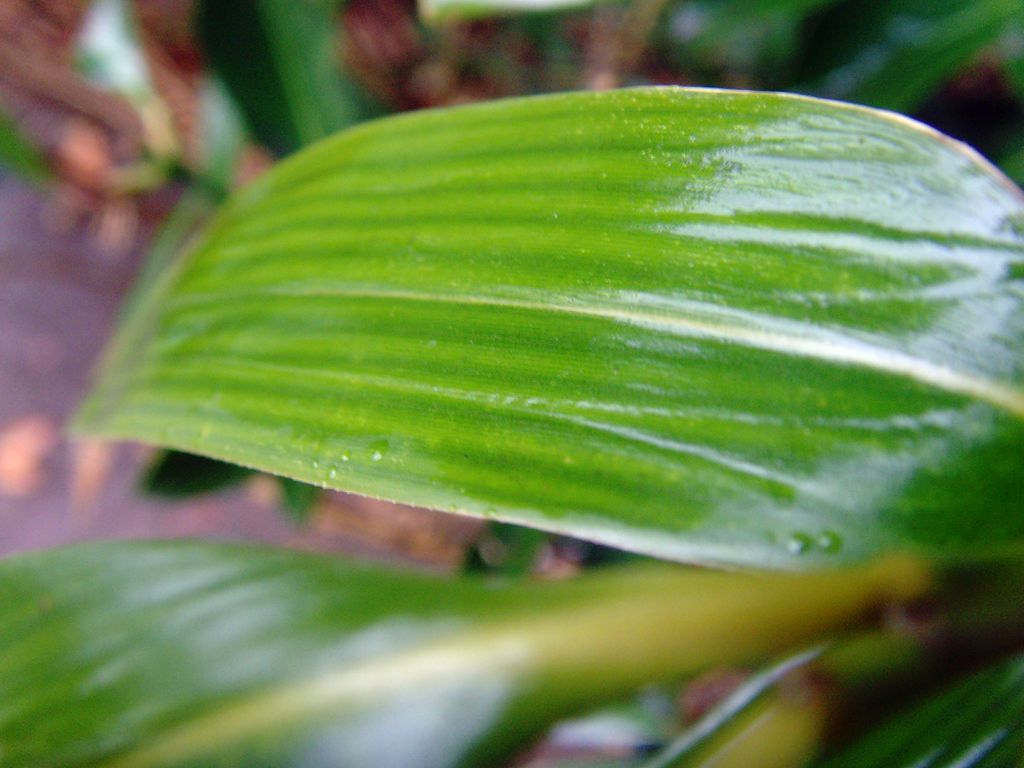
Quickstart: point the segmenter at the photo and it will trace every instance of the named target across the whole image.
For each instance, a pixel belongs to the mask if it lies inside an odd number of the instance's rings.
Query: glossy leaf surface
[[[95,544],[0,561],[0,765],[21,768],[96,766],[139,768],[154,766],[496,766],[560,715],[630,692],[650,681],[672,679],[715,664],[748,663],[813,637],[869,620],[886,601],[918,598],[932,581],[925,565],[896,559],[852,571],[794,576],[702,573],[671,567],[610,571],[558,584],[452,581],[352,565],[330,558],[279,550],[200,543]]]
[[[638,551],[690,561],[788,566],[859,557],[898,545],[944,549],[1022,538],[1024,479],[1024,204],[1019,190],[966,148],[898,116],[800,97],[669,88],[523,99],[387,119],[342,133],[289,160],[239,195],[189,253],[145,297],[111,349],[98,389],[78,420],[86,433],[158,443],[357,493],[525,524]]]

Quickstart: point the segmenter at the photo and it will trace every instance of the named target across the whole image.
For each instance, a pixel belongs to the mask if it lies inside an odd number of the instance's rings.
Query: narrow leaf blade
[[[311,0],[216,0],[202,3],[199,16],[200,32],[210,59],[248,120],[249,127],[257,138],[276,151],[286,153],[365,118],[367,105],[355,88],[340,72],[335,25],[331,13],[332,4]]]
[[[980,672],[894,717],[837,755],[816,763],[814,768],[854,768],[871,765],[884,765],[899,768],[1008,768],[1019,765],[1024,752],[1024,656],[1018,655]]]
[[[357,493],[514,522],[665,557],[704,562],[790,566],[861,557],[896,545],[947,549],[1024,537],[1023,480],[1024,203],[1019,190],[969,150],[901,117],[802,97],[678,89],[639,90],[515,100],[389,119],[342,133],[283,164],[237,197],[115,341],[100,385],[78,420],[81,431],[170,446]]]

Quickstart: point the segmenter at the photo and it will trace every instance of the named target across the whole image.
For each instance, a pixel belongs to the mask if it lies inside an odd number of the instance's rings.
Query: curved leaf
[[[1019,655],[979,673],[893,718],[839,754],[815,764],[816,768],[858,768],[864,766],[886,766],[893,768],[1017,768],[1024,754],[1024,655]]]
[[[752,662],[817,635],[870,621],[888,601],[919,598],[936,580],[928,565],[896,558],[856,570],[795,576],[705,573],[670,567],[610,571],[558,584],[454,581],[351,565],[329,558],[279,550],[201,543],[167,542],[89,545],[0,561],[0,765],[33,768],[192,766],[495,766],[561,714],[627,693],[652,680],[676,678],[710,665]]]
[[[898,545],[945,549],[1024,537],[1019,501],[1024,490],[1024,204],[1020,191],[968,149],[898,115],[800,97],[668,88],[522,99],[387,119],[342,133],[286,162],[238,196],[124,328],[77,427],[89,433],[158,443],[357,493],[514,522],[661,556],[693,561],[789,566],[862,556]]]

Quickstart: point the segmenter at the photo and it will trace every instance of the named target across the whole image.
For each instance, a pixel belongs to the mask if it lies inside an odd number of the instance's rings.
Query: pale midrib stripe
[[[270,690],[181,726],[140,748],[105,764],[110,768],[139,768],[177,763],[207,754],[219,747],[233,746],[254,733],[277,730],[316,714],[347,705],[354,708],[406,692],[426,689],[441,680],[462,676],[468,680],[500,670],[508,674],[524,671],[534,663],[535,651],[521,634],[477,630],[457,639],[449,639],[424,647],[391,654],[326,673],[303,682]]]
[[[976,398],[1024,419],[1024,393],[1003,384],[860,340],[834,334],[827,337],[799,336],[734,324],[663,314],[581,304],[556,304],[508,298],[444,294],[425,294],[412,291],[390,290],[369,290],[291,291],[279,289],[268,289],[257,293],[268,295],[339,297],[442,303],[513,309],[605,319],[686,336],[703,338],[832,363],[867,368],[907,378],[951,393]],[[178,305],[188,303],[178,296]],[[196,295],[201,301],[207,297]]]

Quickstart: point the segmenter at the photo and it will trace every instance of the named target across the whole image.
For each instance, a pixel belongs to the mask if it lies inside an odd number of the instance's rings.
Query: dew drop
[[[842,539],[840,535],[833,531],[826,531],[821,533],[817,540],[817,544],[824,552],[831,553],[839,552],[842,548]]]
[[[320,464],[318,460],[313,460],[312,463],[312,467],[314,470],[319,468]]]
[[[331,467],[328,472],[328,476],[331,480],[335,479],[337,475],[337,471],[336,467]]]
[[[350,461],[350,453],[346,450],[341,453],[340,458],[341,462],[346,462]]]
[[[379,461],[384,457],[389,447],[387,440],[379,440],[370,444],[371,454],[371,460],[375,462]]]
[[[798,532],[791,535],[787,542],[787,549],[793,554],[804,554],[809,550],[813,543],[812,538],[807,534],[803,532]]]

